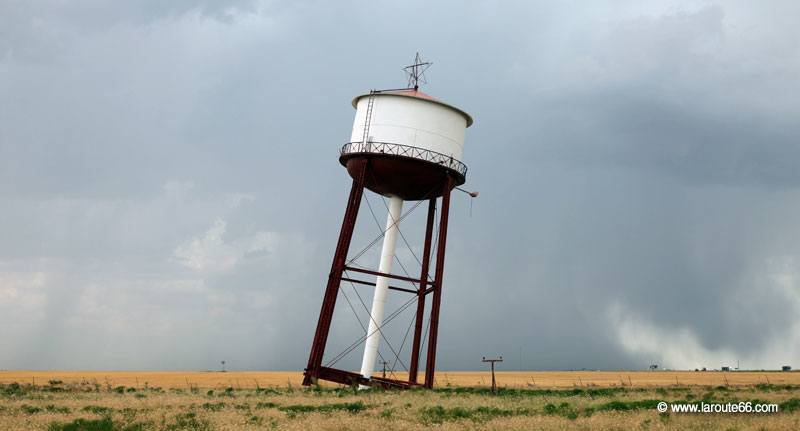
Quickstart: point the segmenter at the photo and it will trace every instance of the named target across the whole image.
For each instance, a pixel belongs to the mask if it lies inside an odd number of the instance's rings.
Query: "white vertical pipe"
[[[385,277],[377,276],[368,330],[361,370],[361,374],[369,379],[372,375],[381,337],[380,327],[383,322],[389,279]],[[400,197],[391,196],[389,204],[389,213],[387,217],[386,228],[378,271],[382,273],[391,273],[395,253],[397,236],[399,229],[399,221],[402,213],[403,201]]]

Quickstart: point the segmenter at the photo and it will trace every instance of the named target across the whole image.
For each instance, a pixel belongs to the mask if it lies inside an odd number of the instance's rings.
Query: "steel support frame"
[[[426,228],[421,269],[420,283],[418,291],[418,300],[415,321],[415,327],[412,345],[412,354],[409,369],[409,382],[416,384],[417,382],[421,340],[425,307],[425,298],[428,293],[427,284],[429,273],[430,256],[436,206],[436,198],[431,198],[429,202],[427,217]]]
[[[358,175],[353,180],[351,189],[327,284],[316,330],[304,376],[303,385],[317,384],[320,373],[323,358],[331,323],[345,265],[364,189],[364,181],[368,165],[368,159],[363,159],[356,162],[360,164],[357,171]]]
[[[369,166],[368,159],[358,161],[357,177],[353,181],[333,261],[307,366],[304,372],[303,385],[317,384],[320,379],[347,385],[358,385],[379,386],[385,388],[433,387],[441,296],[441,291],[446,243],[448,218],[451,191],[455,184],[453,179],[449,174],[444,178],[442,186],[442,207],[440,213],[434,280],[429,282],[430,265],[437,198],[429,199],[421,273],[419,279],[381,273],[376,271],[350,267],[346,265],[347,256],[364,190],[365,179]],[[345,271],[352,271],[372,275],[378,275],[414,283],[420,287],[415,291],[399,288],[392,289],[415,293],[418,297],[408,381],[372,377],[368,379],[357,373],[323,366],[322,363],[337,298],[342,281],[357,281],[343,276]],[[425,308],[425,298],[429,293],[433,294],[430,317],[425,375],[425,382],[421,385],[417,382]],[[360,284],[374,285],[374,283],[360,282]]]
[[[428,339],[425,379],[424,387],[429,389],[433,387],[434,383],[435,363],[438,338],[438,328],[441,302],[442,286],[445,256],[451,191],[453,187],[453,178],[447,175],[442,192],[442,206],[440,214],[439,227],[439,237],[437,243],[437,250],[432,303],[430,317],[430,325]]]

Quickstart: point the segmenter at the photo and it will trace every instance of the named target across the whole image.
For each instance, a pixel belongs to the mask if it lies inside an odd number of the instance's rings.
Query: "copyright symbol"
[[[667,403],[662,401],[657,404],[657,410],[662,413],[667,411],[668,407]]]

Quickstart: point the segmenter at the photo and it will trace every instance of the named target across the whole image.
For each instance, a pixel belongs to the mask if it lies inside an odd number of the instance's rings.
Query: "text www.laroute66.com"
[[[765,404],[741,401],[734,403],[707,403],[703,402],[695,403],[675,403],[669,404],[665,402],[659,402],[657,406],[657,410],[663,413],[669,411],[673,413],[776,413],[780,410],[778,404]]]

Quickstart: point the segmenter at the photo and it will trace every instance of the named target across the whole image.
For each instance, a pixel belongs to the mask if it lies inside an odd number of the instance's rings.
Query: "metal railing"
[[[466,178],[467,167],[464,163],[450,156],[433,151],[417,147],[391,143],[375,142],[370,141],[366,142],[350,142],[344,145],[340,151],[340,155],[344,156],[349,154],[364,153],[382,154],[400,156],[418,159],[441,165],[458,173],[462,176]]]

